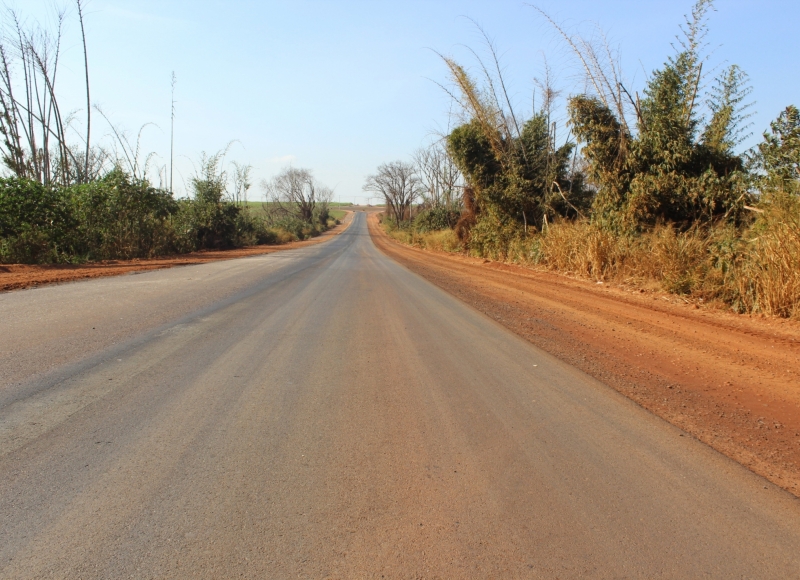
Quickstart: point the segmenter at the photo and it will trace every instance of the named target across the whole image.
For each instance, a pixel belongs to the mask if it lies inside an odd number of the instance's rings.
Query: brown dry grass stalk
[[[543,233],[526,237],[521,231],[501,250],[482,254],[473,248],[470,253],[479,257],[499,259],[531,267],[539,267],[601,281],[608,281],[640,288],[659,289],[695,300],[720,304],[743,313],[759,313],[771,316],[800,318],[800,199],[786,197],[767,200],[754,224],[743,231],[727,224],[679,231],[667,224],[635,236],[617,236],[586,221],[552,223]],[[459,252],[462,246],[453,230],[422,233],[406,230],[388,228],[390,236],[403,243],[431,250]]]
[[[509,246],[508,261],[540,267],[598,280],[609,281],[642,287],[659,287],[665,291],[707,301],[714,301],[728,305],[738,311],[785,317],[800,317],[800,203],[774,206],[761,216],[754,226],[743,232],[728,226],[696,228],[681,232],[670,226],[660,226],[638,236],[616,236],[587,222],[565,222],[551,225],[544,234],[525,238],[519,237]]]
[[[462,249],[461,243],[453,230],[444,230],[420,233],[412,230],[394,229],[387,232],[392,238],[402,243],[433,251],[458,252]]]
[[[766,212],[761,216],[752,233],[756,236],[749,241],[737,281],[737,288],[745,308],[750,311],[759,311],[767,314],[786,317],[800,317],[800,201],[793,199],[780,202],[769,206]]]

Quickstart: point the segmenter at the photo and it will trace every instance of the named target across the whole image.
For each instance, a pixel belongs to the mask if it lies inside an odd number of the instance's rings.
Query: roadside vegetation
[[[279,233],[278,241],[281,242],[307,238],[318,235],[339,221],[331,209],[332,189],[318,182],[310,170],[287,167],[271,180],[262,182],[262,189],[270,202],[262,205],[260,218],[265,226],[271,230]],[[342,211],[337,211],[336,215],[343,215]]]
[[[675,52],[638,92],[624,80],[618,56],[604,43],[571,34],[541,11],[585,73],[584,91],[566,98],[567,126],[559,132],[554,109],[559,93],[546,78],[537,85],[538,108],[526,119],[511,104],[496,49],[485,33],[489,59],[478,58],[478,76],[451,58],[442,56],[452,82],[446,87],[458,109],[456,126],[427,149],[427,156],[415,155],[402,182],[376,178],[390,173],[386,164],[367,180],[365,189],[383,194],[390,209],[382,220],[393,238],[425,248],[453,251],[643,288],[659,288],[694,300],[722,304],[739,312],[800,318],[800,111],[789,105],[764,133],[762,142],[747,152],[739,149],[749,130],[750,89],[746,74],[734,64],[710,78],[708,58],[704,51],[711,0],[698,0],[682,27]],[[446,171],[429,172],[429,158]]]
[[[174,197],[167,166],[157,167],[155,154],[140,154],[141,130],[135,140],[110,122],[101,109],[91,104],[89,61],[84,23],[85,1],[76,0],[69,11],[77,21],[83,55],[86,95],[83,111],[68,113],[58,99],[56,87],[68,19],[68,12],[56,12],[52,28],[29,25],[15,10],[3,8],[4,27],[0,33],[0,157],[4,170],[0,179],[0,263],[77,263],[96,260],[144,258],[209,249],[225,249],[257,244],[283,243],[315,236],[337,222],[337,217],[328,210],[329,190],[314,181],[310,200],[305,198],[307,191],[287,196],[277,193],[271,204],[250,205],[249,200],[251,166],[225,162],[229,147],[215,154],[201,154],[188,184],[190,197],[181,199]],[[306,186],[313,181],[309,170],[287,169],[284,174],[303,174]],[[110,138],[96,140],[98,116]]]

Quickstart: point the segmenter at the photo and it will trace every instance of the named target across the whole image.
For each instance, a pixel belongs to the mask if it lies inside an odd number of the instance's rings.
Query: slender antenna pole
[[[176,76],[173,70],[171,80],[171,132],[170,155],[170,178],[169,183],[170,193],[174,195],[173,184],[173,171],[174,149],[174,131],[175,109],[175,94]]]
[[[89,179],[90,136],[91,120],[91,112],[90,89],[89,77],[88,56],[84,24],[83,11],[83,4],[82,0],[76,0],[77,9],[80,25],[83,45],[85,70],[87,109],[87,130],[84,175],[84,179],[87,183]]]

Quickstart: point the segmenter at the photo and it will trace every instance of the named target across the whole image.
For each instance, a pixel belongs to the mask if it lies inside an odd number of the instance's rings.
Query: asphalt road
[[[362,213],[347,230],[327,243],[269,255],[1,294],[0,306],[0,578],[225,578],[800,578],[800,502],[570,366],[554,359],[380,254],[370,240]]]

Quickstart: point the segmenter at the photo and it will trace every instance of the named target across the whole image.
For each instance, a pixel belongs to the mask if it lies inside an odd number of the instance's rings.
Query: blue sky
[[[253,164],[255,184],[249,197],[260,199],[259,181],[274,174],[287,164],[309,168],[344,200],[363,200],[361,188],[365,176],[382,162],[405,158],[448,123],[449,98],[433,81],[447,83],[446,70],[435,50],[469,65],[475,64],[466,46],[481,50],[481,39],[468,17],[478,22],[498,44],[515,106],[529,114],[534,78],[542,74],[545,55],[565,96],[578,90],[578,71],[548,24],[522,0],[334,1],[305,0],[254,2],[248,1],[90,0],[86,17],[93,102],[100,104],[112,120],[135,134],[143,123],[155,123],[144,131],[143,150],[158,153],[157,163],[166,164],[169,154],[170,74],[177,74],[176,168],[175,189],[180,194],[201,151],[215,152],[235,138],[227,159]],[[800,103],[800,81],[796,61],[800,46],[795,24],[800,21],[800,2],[785,0],[718,0],[710,22],[709,46],[712,65],[739,64],[750,76],[754,91],[753,142],[786,105]],[[672,52],[671,45],[691,1],[543,0],[535,3],[568,27],[600,25],[620,52],[625,73],[640,90],[646,74],[659,67]],[[77,24],[70,18],[59,87],[62,107],[82,113],[82,63]],[[43,21],[54,4],[49,0],[30,0],[13,4],[21,14]],[[103,121],[96,119],[96,135],[109,133]]]

